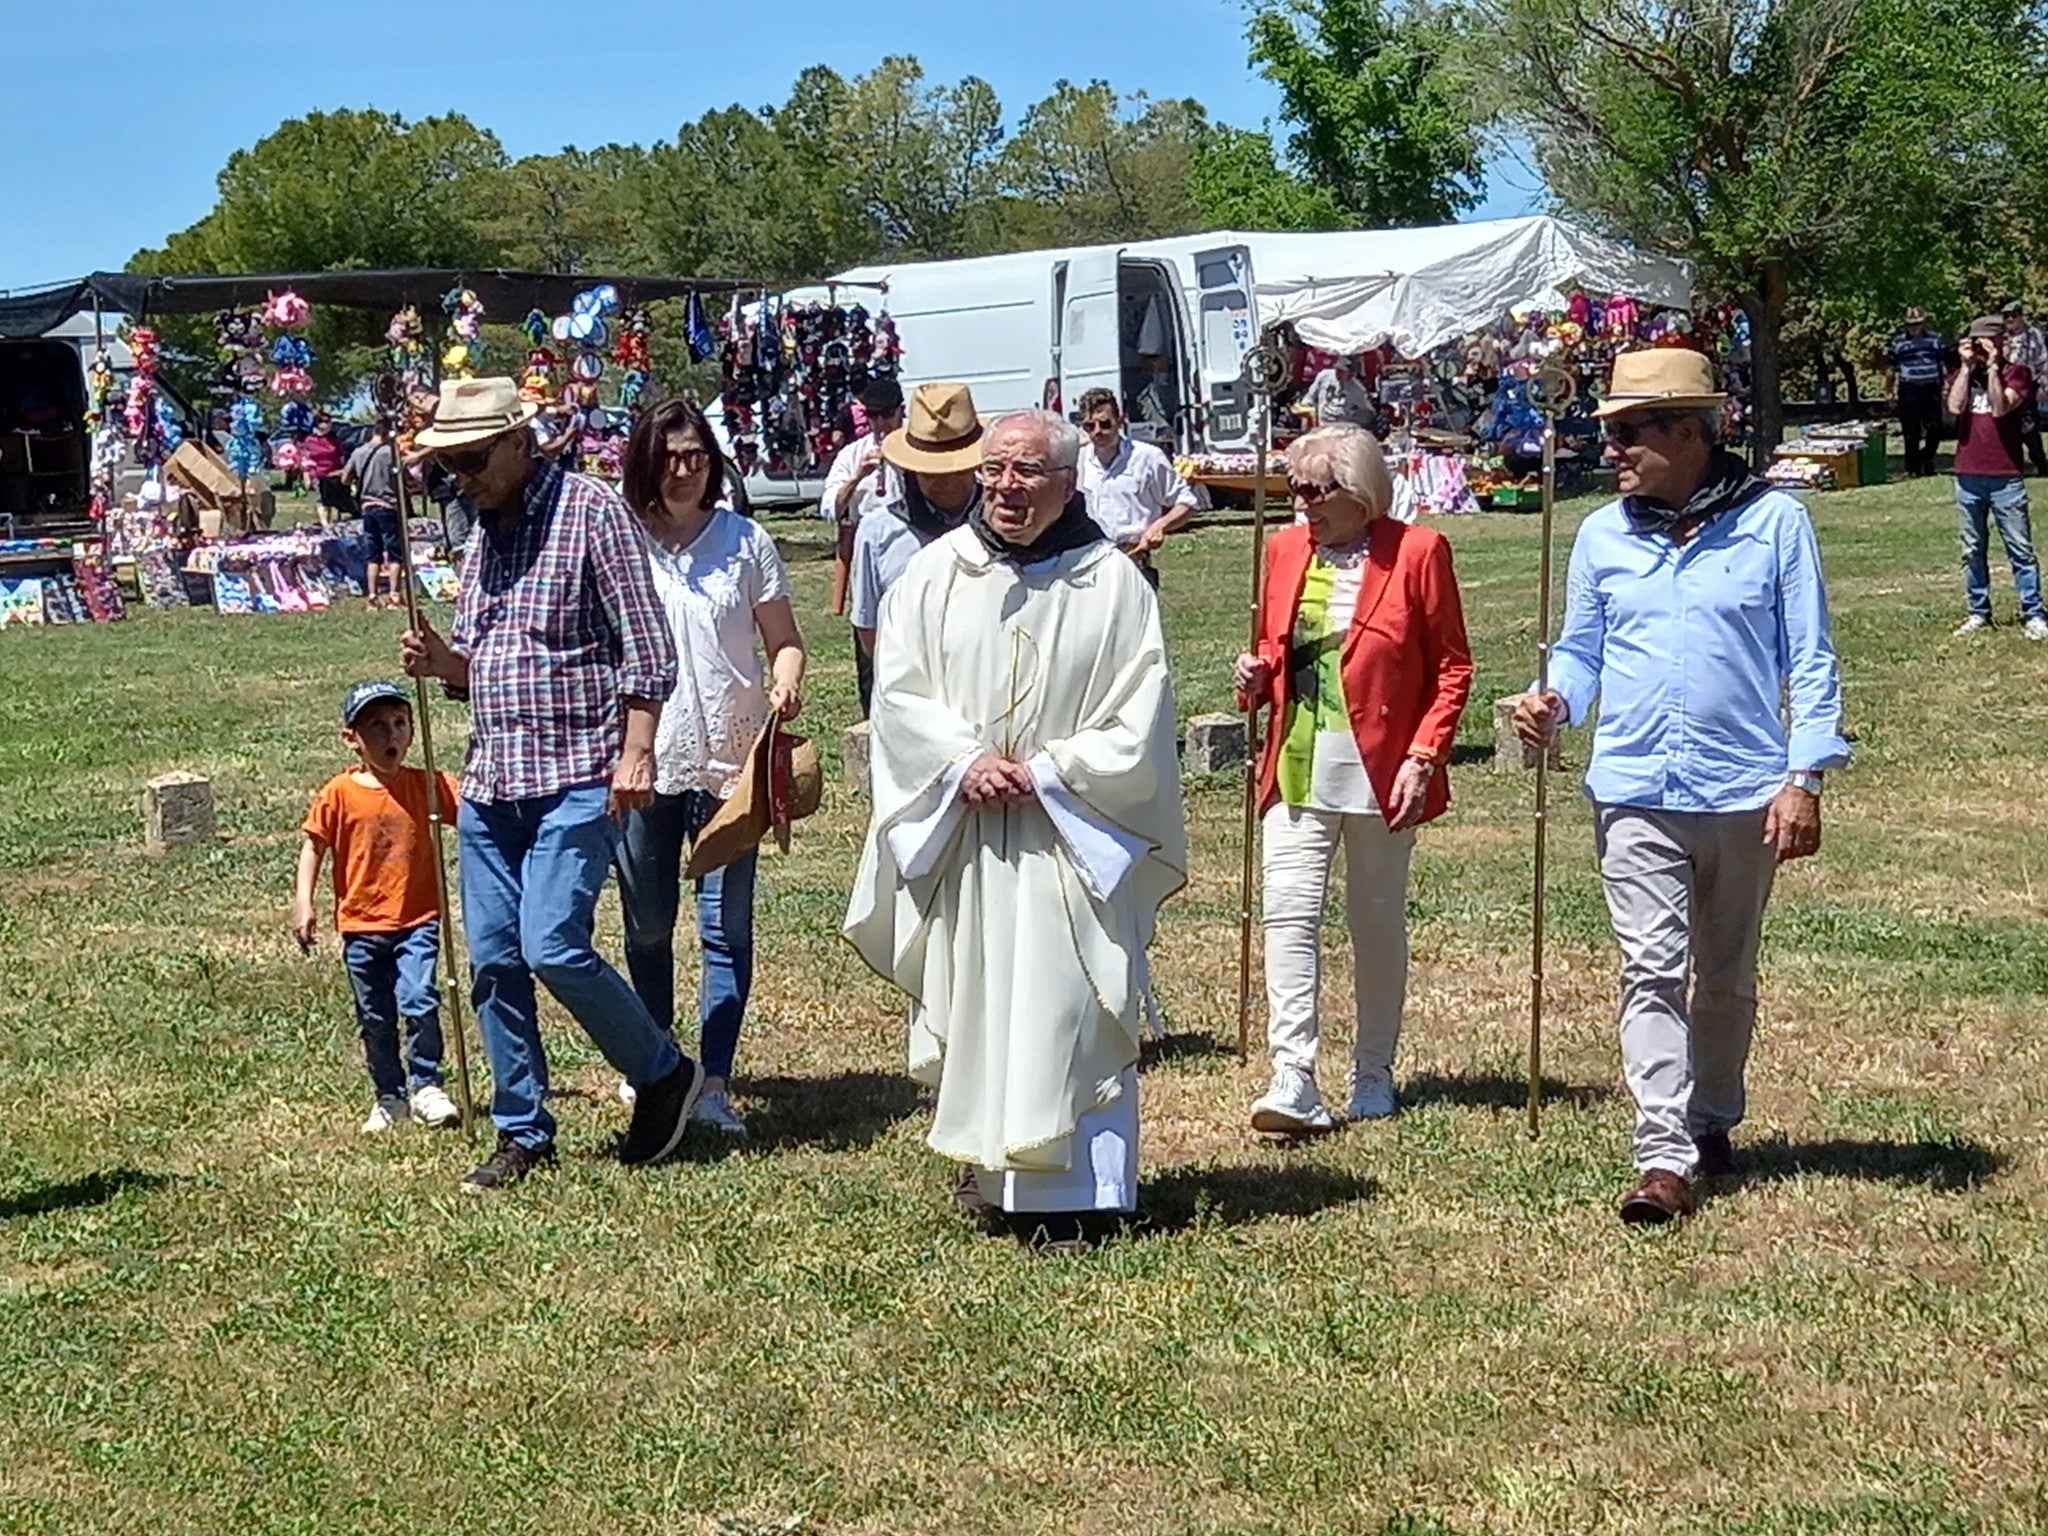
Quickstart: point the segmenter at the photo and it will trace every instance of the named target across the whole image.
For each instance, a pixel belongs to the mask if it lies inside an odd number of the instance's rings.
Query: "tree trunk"
[[[1752,461],[1760,469],[1767,465],[1775,448],[1783,439],[1783,403],[1781,369],[1781,330],[1789,291],[1783,261],[1768,257],[1757,263],[1754,288],[1741,294],[1741,303],[1751,325],[1752,373],[1754,394],[1752,420]]]

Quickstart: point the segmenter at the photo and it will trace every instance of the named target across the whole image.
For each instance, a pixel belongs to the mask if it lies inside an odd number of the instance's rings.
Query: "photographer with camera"
[[[1988,549],[1988,522],[1995,519],[2012,568],[2026,637],[2032,640],[2048,640],[2048,614],[2044,614],[2038,567],[2032,545],[2028,501],[2021,468],[2021,410],[2032,398],[2035,382],[2031,370],[2005,355],[2005,323],[1999,315],[1989,315],[1974,321],[1959,346],[1960,364],[1948,386],[1946,405],[1958,420],[1954,465],[1966,593],[1971,612],[1955,634],[1969,636],[1992,627]]]

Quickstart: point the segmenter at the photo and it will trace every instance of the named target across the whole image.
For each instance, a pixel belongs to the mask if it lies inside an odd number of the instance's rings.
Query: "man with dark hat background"
[[[883,598],[920,548],[961,525],[983,499],[976,473],[981,461],[982,428],[970,388],[963,383],[924,383],[915,389],[906,422],[888,435],[882,449],[886,461],[899,472],[899,495],[876,506],[855,531],[850,614],[858,643],[871,666]]]
[[[1619,1207],[1626,1224],[1668,1223],[1695,1208],[1694,1179],[1736,1172],[1730,1132],[1743,1117],[1761,924],[1777,863],[1814,854],[1820,845],[1822,772],[1850,758],[1817,542],[1805,508],[1719,444],[1722,395],[1708,359],[1692,350],[1656,348],[1619,355],[1601,417],[1622,497],[1588,516],[1576,535],[1548,691],[1524,695],[1515,714],[1521,739],[1538,748],[1600,706],[1585,791],[1595,804],[1596,849],[1614,932],[1622,953],[1620,1035],[1626,1080],[1636,1103],[1635,1159],[1639,1178]]]
[[[2015,299],[2002,307],[2001,315],[2004,332],[2002,340],[2005,361],[2028,370],[2032,384],[2019,408],[2018,424],[2021,443],[2033,474],[2048,477],[2048,452],[2044,452],[2040,410],[2041,396],[2048,387],[2048,342],[2041,330],[2028,322],[2023,304]]]
[[[554,1160],[555,1130],[533,980],[544,982],[637,1093],[632,1122],[619,1156],[629,1165],[657,1162],[674,1152],[703,1083],[702,1067],[680,1052],[631,987],[592,945],[595,910],[629,812],[648,806],[654,795],[653,747],[661,706],[675,686],[679,661],[640,531],[619,496],[606,485],[537,457],[529,426],[537,410],[508,378],[453,380],[441,393],[432,423],[416,437],[481,511],[447,640],[423,622],[401,640],[401,663],[411,675],[437,677],[473,710],[457,828],[462,903],[478,1022],[491,1067],[498,1147],[462,1184],[468,1193],[514,1184]]]
[[[1916,307],[1906,310],[1903,329],[1889,340],[1888,353],[1907,475],[1917,477],[1932,474],[1942,432],[1943,338],[1930,327],[1925,311]]]
[[[843,573],[835,572],[835,613],[842,611],[849,596],[856,529],[863,518],[875,508],[901,500],[902,472],[883,457],[884,440],[904,425],[904,398],[900,384],[893,377],[870,380],[859,395],[868,430],[840,450],[827,474],[821,496],[821,515],[836,522],[839,528],[839,557],[846,565]],[[861,716],[868,714],[872,685],[872,658],[855,635],[854,649]]]

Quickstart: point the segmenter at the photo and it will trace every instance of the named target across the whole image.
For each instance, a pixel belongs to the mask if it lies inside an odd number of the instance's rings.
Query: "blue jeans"
[[[653,804],[629,817],[617,861],[628,965],[634,988],[658,1024],[672,1033],[675,1025],[674,930],[678,918],[684,849],[713,817],[721,802],[711,794],[691,790],[680,795],[657,795]],[[707,1076],[730,1077],[750,989],[753,965],[753,911],[758,852],[750,849],[742,858],[696,881],[697,926],[702,953],[700,1000],[700,1053]]]
[[[1966,593],[1970,612],[1988,619],[1992,616],[1988,556],[1988,522],[1994,518],[2011,565],[2022,618],[2042,616],[2044,611],[2038,566],[2032,544],[2027,492],[2023,478],[1957,474],[1955,479]]]
[[[473,1000],[493,1078],[492,1119],[502,1133],[531,1148],[552,1140],[556,1125],[545,1105],[549,1073],[537,1023],[536,975],[572,1014],[610,1064],[637,1088],[664,1078],[685,1060],[625,980],[595,952],[592,936],[596,905],[620,836],[607,811],[608,787],[600,782],[529,799],[494,802],[462,801],[458,819],[459,870],[474,981]]]
[[[443,1047],[436,970],[439,947],[439,921],[433,919],[409,930],[379,933],[350,933],[342,936],[343,961],[353,990],[360,1036],[370,1076],[378,1097],[397,1096],[442,1082],[440,1064]],[[398,1028],[401,1017],[406,1021],[410,1073],[401,1061]]]

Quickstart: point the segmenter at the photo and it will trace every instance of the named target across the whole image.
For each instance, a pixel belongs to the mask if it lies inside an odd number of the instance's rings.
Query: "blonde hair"
[[[1294,440],[1286,452],[1290,472],[1305,479],[1312,464],[1324,466],[1337,486],[1358,498],[1377,517],[1386,514],[1393,502],[1393,490],[1390,473],[1379,439],[1365,428],[1349,423],[1317,427]]]

